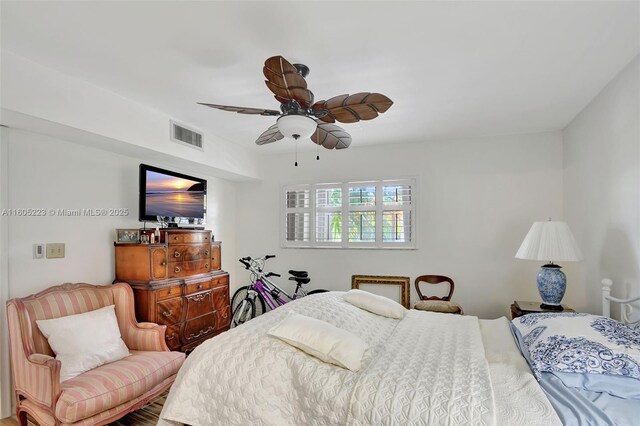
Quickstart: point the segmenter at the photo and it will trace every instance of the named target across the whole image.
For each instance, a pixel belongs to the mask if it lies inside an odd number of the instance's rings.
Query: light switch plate
[[[46,244],[46,256],[48,259],[57,258],[64,258],[65,256],[65,244],[63,243],[48,243],[50,244]]]
[[[45,244],[41,243],[37,243],[33,245],[33,258],[35,259],[39,259],[44,258],[45,252]]]

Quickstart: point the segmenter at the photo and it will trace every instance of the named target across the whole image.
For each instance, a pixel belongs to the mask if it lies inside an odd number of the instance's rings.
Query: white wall
[[[585,294],[589,311],[601,312],[600,293],[601,279],[608,276],[614,280],[613,293],[621,297],[640,295],[640,57],[636,57],[570,124],[563,132],[564,146],[564,205],[565,215],[585,256],[576,272],[577,277],[571,285],[578,281]]]
[[[289,268],[309,269],[313,286],[339,290],[349,289],[351,274],[408,275],[412,280],[422,274],[442,274],[451,276],[456,282],[454,301],[459,302],[467,313],[489,318],[507,314],[513,299],[538,299],[534,276],[539,268],[536,262],[514,260],[515,253],[533,221],[562,217],[562,142],[560,132],[527,135],[491,137],[358,148],[356,140],[348,150],[337,152],[321,151],[321,161],[315,161],[315,152],[301,153],[299,167],[293,167],[293,155],[267,157],[261,162],[263,182],[238,184],[238,254],[256,256],[268,253],[279,256],[273,261],[273,271],[285,274]],[[417,250],[284,249],[280,247],[280,193],[282,185],[301,183],[400,177],[417,176]],[[576,295],[582,292],[570,287],[565,302],[573,303]],[[245,282],[249,276],[241,270]],[[417,298],[412,287],[412,301]]]
[[[11,129],[8,149],[9,207],[14,208],[74,209],[81,208],[128,208],[130,213],[125,217],[9,217],[9,297],[21,297],[64,282],[87,282],[97,284],[108,284],[114,279],[114,251],[113,244],[116,228],[136,228],[141,225],[138,221],[138,166],[144,159],[128,157],[26,131]],[[216,239],[223,240],[223,267],[236,268],[232,260],[235,256],[235,184],[220,178],[197,175],[208,180],[208,229],[212,229]],[[63,242],[67,245],[65,259],[32,259],[32,245],[38,243]],[[151,163],[158,166],[174,169],[171,164]],[[175,169],[191,175],[190,170]],[[236,279],[232,272],[231,279]]]
[[[174,118],[180,122],[180,117],[172,117],[103,88],[45,66],[3,49],[0,75],[2,87],[0,102],[3,114],[3,124],[19,128],[21,123],[14,123],[14,112],[112,139],[114,143],[104,146],[105,149],[120,153],[125,153],[135,148],[148,150],[153,154],[158,152],[210,168],[215,176],[236,179],[254,178],[256,157],[250,150],[207,133],[204,138],[205,152],[172,142],[169,138],[169,119]],[[77,142],[88,145],[95,145],[96,141],[89,138]]]
[[[8,331],[6,317],[6,302],[9,298],[8,277],[8,218],[0,214],[0,418],[11,415],[11,388],[8,374],[9,368],[8,335]],[[0,128],[0,212],[8,206],[8,196],[6,188],[8,181],[8,141],[9,131],[5,128]]]

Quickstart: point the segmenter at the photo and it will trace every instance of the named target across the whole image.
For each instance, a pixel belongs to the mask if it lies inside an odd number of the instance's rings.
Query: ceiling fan
[[[288,137],[296,140],[310,137],[313,142],[328,149],[346,149],[351,143],[351,136],[342,128],[334,124],[335,122],[352,123],[364,120],[370,120],[387,111],[393,103],[389,98],[381,94],[364,92],[351,95],[345,94],[325,100],[314,102],[314,95],[307,87],[305,78],[309,72],[309,68],[302,64],[292,64],[281,56],[273,56],[265,61],[263,69],[266,85],[280,104],[280,110],[238,107],[205,103],[198,103],[212,108],[244,114],[271,116],[279,117],[276,122],[258,137],[255,144],[264,145]]]

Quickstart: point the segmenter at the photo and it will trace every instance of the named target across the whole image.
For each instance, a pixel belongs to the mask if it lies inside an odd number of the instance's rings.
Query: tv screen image
[[[206,210],[206,180],[201,179],[141,164],[141,185],[140,190],[141,194],[141,205],[140,220],[156,220],[158,216],[170,217],[179,220],[204,219]]]

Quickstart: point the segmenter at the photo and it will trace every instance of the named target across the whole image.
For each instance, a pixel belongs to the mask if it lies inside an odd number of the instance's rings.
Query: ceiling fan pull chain
[[[319,144],[316,144],[316,160],[319,160]]]
[[[294,139],[295,147],[295,167],[299,166],[298,165],[298,138],[296,138]]]

